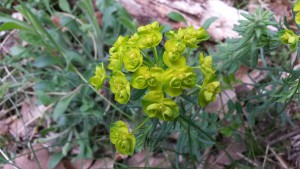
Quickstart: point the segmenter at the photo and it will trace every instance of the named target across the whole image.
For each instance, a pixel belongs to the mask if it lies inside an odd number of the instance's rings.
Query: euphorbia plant
[[[146,121],[150,118],[157,118],[164,121],[173,121],[180,115],[179,107],[175,99],[186,91],[195,87],[200,87],[200,91],[198,97],[198,102],[200,106],[205,106],[216,99],[216,94],[220,92],[220,83],[216,77],[214,68],[212,66],[212,56],[204,56],[203,52],[200,55],[199,67],[192,67],[187,64],[187,58],[190,52],[184,53],[192,48],[197,48],[199,43],[209,39],[209,35],[204,28],[195,29],[193,26],[170,31],[164,34],[168,40],[165,42],[162,56],[158,56],[157,49],[163,38],[162,28],[157,21],[148,25],[139,27],[136,33],[131,36],[120,36],[109,51],[110,55],[109,62],[107,68],[112,71],[106,71],[102,63],[96,67],[95,76],[91,77],[90,82],[96,89],[101,88],[106,77],[109,77],[110,91],[115,94],[114,100],[121,104],[127,104],[130,100],[130,88],[146,91],[141,101],[141,105],[144,112],[148,117]],[[138,128],[131,132],[124,121],[118,121],[110,125],[110,138],[112,143],[116,145],[116,150],[122,154],[133,154],[136,141],[133,134]],[[201,69],[204,79],[202,86],[196,84],[198,76],[193,69]],[[152,49],[152,53],[147,52],[148,49]]]

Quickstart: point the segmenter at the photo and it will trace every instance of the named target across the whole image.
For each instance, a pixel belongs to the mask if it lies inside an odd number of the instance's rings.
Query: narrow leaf
[[[206,29],[208,29],[211,24],[219,18],[217,17],[210,17],[209,19],[205,20],[204,25],[203,23],[203,28]]]
[[[0,22],[4,22],[5,23],[0,26],[0,31],[16,29],[31,31],[31,27],[24,22],[21,21],[12,17],[9,15],[4,14],[0,14]]]
[[[63,11],[71,13],[69,12],[71,12],[70,7],[70,6],[67,0],[59,0],[59,6]]]
[[[49,164],[49,168],[52,169],[56,167],[60,162],[64,156],[61,152],[56,154],[55,154],[50,157]]]
[[[54,110],[53,115],[53,119],[56,121],[67,109],[71,101],[75,95],[73,94],[59,101]]]
[[[179,13],[175,12],[171,12],[167,15],[169,19],[170,18],[172,20],[176,22],[186,22],[186,21],[183,16]]]

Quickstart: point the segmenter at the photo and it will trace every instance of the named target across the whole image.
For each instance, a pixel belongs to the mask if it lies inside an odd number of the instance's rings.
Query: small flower
[[[109,64],[107,68],[111,70],[120,70],[122,69],[122,65],[123,63],[121,55],[120,56],[119,52],[115,52],[117,53],[113,53],[108,60],[109,60]]]
[[[204,53],[202,51],[200,54],[199,64],[200,62],[200,68],[204,76],[208,77],[215,73],[215,71],[212,66],[212,56],[208,56],[204,57]]]
[[[176,40],[182,42],[184,42],[185,46],[192,48],[194,48],[198,47],[197,44],[210,38],[209,34],[206,31],[203,27],[198,28],[200,29],[195,29],[195,28],[191,26],[184,29],[180,29],[177,31],[170,31],[166,33],[166,37],[171,40]]]
[[[280,37],[282,43],[285,44],[289,44],[291,48],[292,52],[293,51],[296,49],[298,41],[299,41],[299,37],[291,30],[286,30],[282,31],[278,34],[282,35]]]
[[[127,48],[129,49],[125,52],[124,53],[123,59],[124,65],[126,69],[127,70],[131,72],[135,72],[142,64],[143,60],[143,56],[141,54],[139,49],[137,48]]]
[[[159,22],[158,21],[154,21],[156,22],[150,23],[150,24],[138,27],[138,32],[153,31],[161,31],[162,27],[159,26]]]
[[[191,27],[187,27],[185,32],[184,37],[183,39],[188,47],[194,48],[198,47],[197,44],[201,42],[209,39],[210,37],[206,31],[203,27],[198,28],[200,29],[195,29],[194,27],[190,26]]]
[[[166,65],[171,68],[181,67],[186,65],[186,59],[179,53],[169,52],[165,51],[163,55],[163,60]]]
[[[102,62],[99,66],[96,66],[95,75],[92,77],[91,77],[89,81],[91,85],[95,87],[97,90],[101,88],[102,88],[104,82],[106,78],[106,71]]]
[[[158,25],[160,24],[156,21],[152,23],[144,26],[139,27],[137,35],[134,35],[131,39],[136,41],[136,45],[141,49],[154,47],[158,45],[161,42],[162,38],[162,34],[160,31],[164,28]]]
[[[177,104],[172,100],[168,98],[164,98],[164,95],[162,91],[150,91],[143,97],[142,102],[142,107],[146,114],[150,117],[155,117],[165,121],[171,121],[178,117],[179,113],[179,109]]]
[[[294,12],[300,12],[300,1],[298,0],[297,1],[294,6],[293,9]]]
[[[162,86],[162,75],[164,71],[162,68],[158,67],[151,67],[149,70],[149,68],[145,66],[141,66],[133,75],[131,80],[131,84],[134,88],[139,89],[143,89],[147,87],[151,90],[161,90]]]
[[[167,41],[166,40],[165,47],[166,51],[176,53],[183,53],[186,47],[184,43],[183,42],[179,40],[172,39]]]
[[[119,36],[117,40],[114,44],[109,50],[109,52],[111,55],[121,50],[122,50],[122,49],[128,40],[129,37],[128,36],[122,37],[124,36]]]
[[[114,144],[115,146],[117,151],[122,154],[125,155],[131,155],[133,154],[136,142],[136,140],[133,134],[129,132],[129,130],[125,122],[121,121],[117,121],[117,122],[111,124],[110,127],[110,139],[113,145]]]
[[[175,97],[181,95],[184,89],[191,88],[195,86],[196,80],[196,75],[193,70],[193,69],[187,66],[181,66],[183,67],[175,68],[170,68],[165,71],[164,76],[163,88],[166,93],[171,96]]]
[[[111,92],[113,92],[115,95],[115,101],[119,102],[121,104],[125,104],[129,101],[130,95],[130,84],[123,73],[122,72],[117,70],[118,71],[114,71],[111,75],[110,82],[109,80]]]
[[[295,20],[296,24],[300,25],[300,12],[297,12],[295,16]]]
[[[156,46],[161,42],[162,38],[162,34],[158,31],[153,31],[151,32],[140,33],[139,35],[139,38],[137,42],[138,47],[142,49],[154,47]]]
[[[211,82],[207,84],[206,80],[205,80],[200,90],[200,92],[198,96],[198,104],[201,106],[206,106],[207,104],[216,100],[216,94],[219,93],[220,93],[220,82],[218,81]]]

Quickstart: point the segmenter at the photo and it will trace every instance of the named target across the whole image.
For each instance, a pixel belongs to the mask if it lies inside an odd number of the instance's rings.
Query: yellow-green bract
[[[171,68],[167,69],[164,73],[163,86],[164,91],[169,95],[175,97],[181,95],[184,89],[191,88],[192,88],[195,86],[196,82],[196,75],[193,70],[193,69],[187,66],[181,66],[183,67],[175,68]]]
[[[212,56],[208,56],[204,57],[204,53],[202,53],[204,52],[200,53],[200,57],[199,57],[200,59],[199,60],[200,68],[202,72],[205,77],[208,77],[215,73],[215,71],[212,66]]]
[[[131,84],[134,88],[139,89],[143,89],[147,87],[150,89],[148,90],[161,90],[162,88],[162,76],[164,71],[162,68],[158,67],[151,67],[149,71],[149,68],[145,66],[141,66],[133,75],[131,80]]]
[[[111,124],[110,127],[110,139],[113,145],[114,144],[115,146],[117,151],[122,154],[125,155],[131,155],[133,154],[136,142],[136,140],[133,134],[129,132],[129,130],[125,122],[121,121],[117,121],[117,122]]]
[[[121,71],[115,70],[111,75],[111,77],[110,82],[109,80],[111,92],[115,93],[115,100],[121,104],[125,104],[129,101],[130,95],[130,84],[123,73]]]
[[[162,91],[150,91],[143,97],[142,102],[142,107],[146,114],[150,117],[155,117],[165,121],[171,121],[178,117],[179,113],[179,109],[176,103],[172,100],[168,98],[164,98],[164,95]]]
[[[120,36],[109,50],[110,57],[108,58],[109,63],[107,68],[111,70],[109,83],[111,92],[115,94],[115,101],[121,104],[127,104],[130,99],[130,88],[132,87],[138,90],[147,88],[146,93],[142,100],[142,108],[149,117],[155,117],[167,121],[173,120],[178,116],[179,112],[178,107],[173,97],[179,96],[187,89],[191,89],[196,85],[197,77],[194,68],[187,65],[186,54],[192,48],[198,47],[198,43],[208,39],[210,37],[203,27],[196,29],[191,26],[174,31],[172,30],[166,33],[167,40],[164,45],[164,50],[156,50],[162,40],[163,36],[161,32],[163,28],[157,21],[138,28],[136,33],[131,36]],[[199,95],[199,105],[204,106],[215,100],[215,96],[219,91],[220,84],[216,78],[212,79],[211,77],[215,77],[215,71],[212,66],[212,56],[204,57],[203,53],[200,54],[199,67],[205,77]],[[90,83],[98,89],[102,87],[106,74],[103,64],[96,68],[96,75],[90,79]],[[165,98],[165,95],[171,98]]]
[[[280,32],[279,31],[281,42],[281,43],[285,44],[289,44],[292,51],[296,50],[297,44],[299,40],[299,37],[291,30],[284,30]]]
[[[99,66],[96,66],[95,75],[89,79],[91,80],[89,81],[91,85],[95,87],[97,89],[103,88],[102,87],[106,77],[106,71],[102,62]]]
[[[214,82],[207,83],[203,83],[202,88],[201,86],[200,92],[198,96],[198,102],[200,106],[206,106],[207,104],[216,100],[216,94],[219,93],[220,93],[220,82],[218,81],[212,81]]]

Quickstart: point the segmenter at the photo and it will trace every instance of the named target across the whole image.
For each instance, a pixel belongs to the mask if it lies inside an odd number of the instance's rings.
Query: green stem
[[[196,69],[201,69],[200,66],[195,66],[197,67],[191,67],[189,68]]]
[[[158,61],[158,56],[156,47],[152,47],[153,54],[154,54],[155,62],[157,65]]]
[[[190,55],[191,49],[191,48],[189,46],[187,55],[186,58],[187,61]]]
[[[115,109],[121,113],[121,114],[125,116],[132,121],[133,121],[133,118],[124,112],[109,100],[100,93],[92,86],[88,83],[88,82],[83,76],[77,69],[75,66],[71,65],[71,67],[84,82],[89,84],[89,87],[94,91],[104,100],[108,103]]]
[[[149,121],[150,117],[147,117],[141,124],[132,131],[132,133],[134,133],[140,128],[143,126]]]
[[[203,87],[197,84],[195,86],[201,89]]]
[[[152,60],[148,54],[148,53],[143,50],[140,50],[143,56],[147,59],[149,63],[153,66],[154,64]]]

